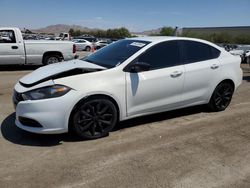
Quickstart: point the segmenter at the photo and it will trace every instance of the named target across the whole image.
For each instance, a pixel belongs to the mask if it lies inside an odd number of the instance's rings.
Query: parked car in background
[[[44,40],[55,40],[55,37],[45,37]]]
[[[97,38],[90,36],[79,36],[81,37],[77,37],[77,39],[83,39],[88,41],[92,43],[93,43],[97,42]]]
[[[72,60],[72,63],[66,62],[46,66],[40,68],[20,79],[15,86],[13,97],[13,101],[16,108],[16,125],[22,129],[36,133],[62,133],[72,130],[83,138],[94,139],[106,136],[116,125],[120,121],[140,116],[197,105],[206,104],[213,111],[224,111],[230,103],[234,92],[242,82],[242,71],[240,67],[240,58],[231,54],[214,44],[203,40],[177,37],[143,37],[126,39],[115,42],[82,59]]]
[[[61,33],[58,35],[60,36],[55,39],[60,40],[66,40],[70,41],[71,39],[71,37],[69,33]]]
[[[92,43],[84,39],[73,39],[72,42],[74,42],[76,46],[76,50],[79,51],[84,51],[82,50],[89,51],[95,46],[92,44]]]
[[[226,51],[230,51],[235,49],[238,48],[238,45],[234,44],[222,44],[222,45]]]
[[[23,35],[23,40],[40,40],[40,38],[38,36],[34,35]]]
[[[249,55],[250,47],[249,45],[239,45],[236,49],[229,51],[231,54],[240,56],[242,60],[242,63],[250,63],[249,60],[250,62],[249,58],[250,59]]]
[[[233,55],[238,56],[241,58],[241,62],[244,62],[245,58],[244,50],[239,49],[236,49],[228,51]]]
[[[250,66],[250,50],[247,50],[245,53],[246,63],[248,63]]]
[[[109,40],[101,40],[96,42],[95,42],[94,46],[95,44],[95,49],[97,49],[97,50],[108,45],[109,44],[113,42]]]
[[[16,28],[0,28],[0,65],[7,64],[23,64],[27,65],[30,64],[37,64],[35,65],[43,64],[45,65],[54,63],[59,62],[63,60],[67,61],[76,58],[76,51],[75,46],[73,42],[65,41],[47,41],[37,40],[31,41],[33,40],[24,41],[20,29]]]

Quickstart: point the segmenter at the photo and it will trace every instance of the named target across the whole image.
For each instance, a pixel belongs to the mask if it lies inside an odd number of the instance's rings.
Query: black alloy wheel
[[[228,82],[223,82],[219,84],[214,91],[214,92],[210,100],[209,105],[210,109],[213,111],[222,111],[226,109],[230,103],[234,92],[234,88],[232,84]]]
[[[109,133],[117,123],[118,115],[116,107],[109,99],[103,98],[93,98],[82,102],[81,102],[73,112],[72,114],[71,125],[73,129],[81,138],[86,139],[95,139],[103,137],[108,135]]]

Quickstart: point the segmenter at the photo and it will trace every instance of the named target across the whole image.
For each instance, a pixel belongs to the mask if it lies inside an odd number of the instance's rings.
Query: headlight
[[[68,86],[59,85],[55,85],[53,86],[45,87],[37,89],[23,93],[22,96],[24,100],[34,100],[45,99],[59,97],[64,95],[69,92],[71,88],[67,87]]]

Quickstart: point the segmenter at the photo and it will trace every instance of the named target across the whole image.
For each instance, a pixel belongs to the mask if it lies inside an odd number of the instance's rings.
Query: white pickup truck
[[[0,28],[0,65],[14,64],[25,65],[30,65],[34,64],[39,65],[43,64],[45,65],[55,63],[63,60],[67,61],[72,59],[76,57],[76,47],[73,42],[65,41],[46,41],[40,40],[28,41],[24,41],[20,29],[16,28]]]

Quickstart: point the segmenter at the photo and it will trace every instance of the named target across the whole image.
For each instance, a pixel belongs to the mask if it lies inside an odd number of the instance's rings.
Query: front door
[[[24,47],[23,43],[20,43],[16,41],[16,37],[13,30],[0,30],[0,65],[3,64],[24,64],[25,62],[25,56]]]
[[[138,62],[142,62],[150,64],[151,68],[149,71],[134,73],[126,72],[126,80],[127,102],[127,116],[134,116],[154,112],[158,112],[174,108],[181,105],[181,100],[184,78],[184,66],[180,63],[180,59],[179,46],[177,41],[168,41],[155,45],[145,52],[134,61]]]

